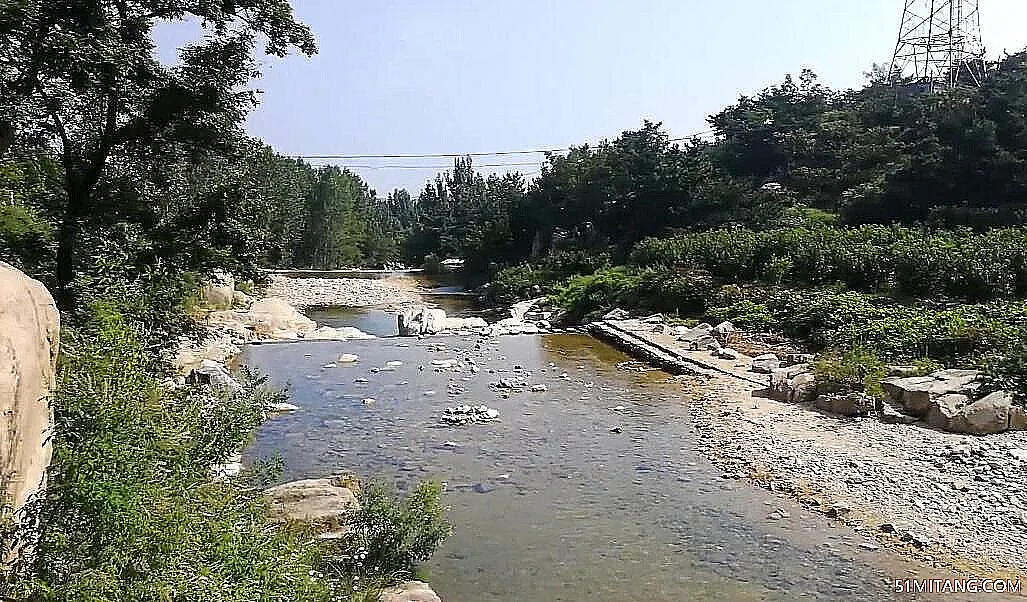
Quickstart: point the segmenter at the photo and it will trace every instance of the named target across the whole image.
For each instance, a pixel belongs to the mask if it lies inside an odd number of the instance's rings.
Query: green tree
[[[258,72],[253,54],[258,36],[266,41],[265,52],[282,57],[292,47],[310,55],[317,50],[309,29],[295,21],[287,0],[187,0],[171,3],[160,0],[88,0],[69,2],[23,0],[5,4],[0,14],[0,56],[6,57],[0,70],[0,92],[5,116],[0,128],[0,153],[19,140],[45,148],[61,159],[63,196],[55,212],[59,214],[55,281],[64,308],[72,302],[79,248],[93,218],[104,214],[99,205],[112,166],[130,163],[137,154],[162,145],[202,148],[215,147],[236,131],[255,102],[255,92],[245,87]],[[204,38],[182,49],[178,66],[164,66],[155,57],[152,31],[158,23],[193,18],[204,27]]]

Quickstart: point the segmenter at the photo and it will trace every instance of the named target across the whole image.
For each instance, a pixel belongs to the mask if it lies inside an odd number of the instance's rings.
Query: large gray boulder
[[[952,432],[965,432],[963,410],[972,402],[968,396],[957,393],[951,393],[933,399],[926,416],[928,424],[936,428]]]
[[[296,521],[310,524],[327,531],[337,533],[345,530],[345,521],[348,514],[360,508],[356,495],[360,491],[357,479],[351,475],[337,475],[330,477],[295,481],[269,488],[265,492],[269,498],[272,518],[278,522]]]
[[[776,354],[768,353],[756,357],[752,359],[750,370],[755,373],[770,374],[775,370],[781,367],[781,363]]]
[[[771,372],[769,392],[771,397],[779,401],[795,403],[812,401],[817,397],[816,379],[808,363],[794,366],[776,369]]]
[[[205,359],[197,367],[192,370],[186,378],[186,382],[193,384],[204,384],[209,386],[214,389],[223,390],[234,392],[241,390],[242,386],[233,378],[225,366],[213,360]]]
[[[963,410],[963,419],[965,423],[966,433],[973,434],[991,434],[1003,432],[1009,429],[1010,413],[1013,399],[1012,394],[1002,391],[998,391],[974,402]]]
[[[867,416],[875,412],[876,401],[871,397],[862,393],[849,393],[845,394],[833,394],[821,395],[815,400],[814,404],[818,409],[835,414],[848,417],[854,417]]]
[[[937,371],[928,376],[916,377],[893,377],[882,380],[882,386],[891,399],[899,403],[907,413],[920,417],[925,417],[932,406],[932,399],[951,394],[962,394],[972,398],[980,384],[980,372],[972,370],[959,370],[952,369]]]

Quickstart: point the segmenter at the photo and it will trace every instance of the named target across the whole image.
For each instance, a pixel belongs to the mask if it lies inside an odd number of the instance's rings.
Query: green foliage
[[[506,268],[498,272],[486,290],[486,297],[489,302],[497,304],[507,304],[542,294],[552,294],[559,285],[573,276],[592,273],[610,266],[612,258],[609,253],[575,249],[567,249],[555,252],[533,262],[527,262]]]
[[[346,551],[335,555],[328,562],[326,572],[338,576],[345,582],[361,588],[374,584],[391,583],[414,578],[422,564],[428,561],[451,532],[451,527],[443,518],[444,509],[441,502],[442,486],[434,482],[423,482],[399,504],[394,495],[380,484],[373,483],[362,489],[359,496],[360,508],[348,517],[349,530],[342,543]]]
[[[634,295],[640,281],[638,275],[631,273],[626,268],[614,268],[598,271],[594,274],[574,277],[561,287],[549,298],[553,303],[566,311],[570,319],[575,320],[594,318],[623,303]]]
[[[248,382],[242,391],[211,399],[207,392],[194,389],[166,390],[149,374],[150,360],[127,321],[111,303],[95,303],[89,325],[66,337],[55,407],[54,459],[46,493],[30,510],[40,520],[33,561],[16,573],[23,577],[8,583],[9,590],[28,600],[123,600],[198,599],[224,601],[263,599],[329,600],[327,584],[308,575],[320,549],[303,532],[270,527],[265,499],[250,483],[211,483],[208,467],[240,449],[275,399],[258,380]]]
[[[28,207],[16,206],[0,206],[0,260],[10,263],[19,269],[33,275],[42,275],[47,268],[52,268],[53,238],[52,227]]]
[[[997,353],[985,363],[985,377],[982,389],[983,394],[1002,390],[1012,392],[1016,403],[1027,409],[1027,351],[1021,338],[1018,342]]]
[[[973,301],[1027,296],[1027,230],[1009,228],[975,234],[967,230],[930,232],[900,227],[865,226],[851,229],[819,226],[768,230],[760,232],[742,229],[716,230],[661,239],[648,239],[637,245],[631,256],[633,265],[705,270],[715,276],[739,282],[749,281],[806,286],[840,283],[855,291],[887,291],[899,296],[964,298]]]
[[[834,351],[820,354],[814,363],[814,369],[818,383],[831,383],[852,391],[864,392],[874,398],[883,398],[885,393],[881,386],[881,380],[888,376],[886,365],[874,351],[865,347],[857,346],[842,352]]]

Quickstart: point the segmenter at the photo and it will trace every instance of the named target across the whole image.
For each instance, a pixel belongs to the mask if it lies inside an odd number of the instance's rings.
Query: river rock
[[[847,394],[834,394],[820,395],[814,402],[815,407],[824,411],[848,417],[854,417],[867,416],[874,412],[876,403],[873,398],[862,393],[849,393]]]
[[[25,501],[44,486],[46,470],[50,462],[52,452],[51,437],[52,420],[49,399],[55,384],[56,366],[59,347],[60,316],[52,296],[40,282],[30,278],[9,264],[0,261],[0,482],[6,489],[6,502],[12,503],[14,508],[21,508]]]
[[[172,364],[178,374],[187,375],[194,369],[199,367],[206,359],[222,364],[226,364],[241,352],[240,347],[233,340],[232,336],[226,332],[222,332],[207,338],[200,342],[195,342],[188,339],[183,340],[177,350]]]
[[[974,402],[962,410],[966,428],[966,433],[973,434],[993,434],[1006,431],[1009,427],[1009,419],[1013,396],[1009,393],[1004,391],[998,391]]]
[[[285,402],[276,402],[269,407],[269,412],[273,414],[281,414],[294,412],[300,410],[299,406],[291,403]]]
[[[311,524],[330,531],[344,530],[345,517],[348,513],[358,510],[360,506],[356,496],[359,491],[359,482],[351,475],[337,475],[330,477],[295,481],[269,488],[265,492],[269,498],[272,518],[278,522],[297,521]]]
[[[603,320],[613,321],[626,320],[631,316],[626,310],[620,308],[616,308],[603,315]]]
[[[217,362],[210,360],[203,360],[199,366],[193,369],[187,377],[186,382],[190,384],[205,384],[215,389],[224,390],[232,392],[240,391],[242,387],[231,375],[225,366]]]
[[[322,326],[302,337],[307,340],[332,340],[336,341],[363,340],[376,339],[375,335],[366,333],[354,327],[336,327]]]
[[[531,387],[531,392],[546,392],[548,387],[544,384],[536,384]]]
[[[314,331],[317,327],[316,323],[299,312],[284,300],[274,297],[267,297],[254,302],[245,314],[245,318],[250,328],[260,337],[272,339],[291,339],[302,338],[307,334]]]
[[[232,294],[232,300],[231,307],[239,309],[249,309],[253,303],[254,299],[242,291],[235,290]]]
[[[338,363],[348,364],[349,363],[354,363],[359,361],[359,356],[356,354],[348,353],[344,353],[337,359]]]
[[[942,430],[957,432],[965,432],[966,427],[963,414],[964,409],[970,404],[970,398],[964,394],[953,393],[937,397],[932,400],[926,418],[929,425]]]
[[[771,372],[769,392],[771,397],[779,401],[796,403],[813,401],[817,394],[815,375],[811,372],[808,363],[774,370]]]
[[[753,358],[750,370],[755,373],[768,374],[772,373],[772,371],[779,368],[781,363],[777,356],[772,353],[767,353]]]
[[[1010,407],[1009,422],[1009,430],[1018,431],[1027,431],[1027,408],[1022,406],[1014,405]]]
[[[387,588],[382,593],[378,602],[441,602],[439,596],[425,583],[418,581],[409,581],[396,586]]]
[[[725,321],[715,326],[712,330],[712,334],[720,338],[724,338],[737,330],[730,321]]]
[[[445,310],[434,308],[429,308],[423,305],[410,307],[397,316],[397,323],[400,336],[434,335],[464,330],[474,330],[488,328],[488,323],[480,317],[463,318],[447,317]]]
[[[736,360],[739,358],[739,354],[736,350],[727,347],[714,350],[714,355],[720,359],[731,360]]]
[[[234,279],[231,274],[223,272],[215,272],[201,285],[200,296],[201,301],[209,307],[217,309],[228,309],[232,307],[234,302]]]
[[[476,406],[462,405],[463,406],[448,407],[444,409],[440,419],[444,423],[450,426],[464,426],[470,424],[493,422],[498,420],[500,416],[498,411],[483,405]]]

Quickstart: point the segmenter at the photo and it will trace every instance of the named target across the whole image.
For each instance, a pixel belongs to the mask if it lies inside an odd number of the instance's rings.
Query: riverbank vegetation
[[[170,384],[169,356],[182,334],[197,332],[189,318],[202,279],[215,269],[253,276],[257,267],[304,263],[317,266],[378,261],[394,252],[379,236],[395,229],[383,224],[388,213],[356,175],[336,167],[315,168],[280,156],[242,131],[243,121],[257,99],[250,86],[261,51],[272,57],[317,50],[308,28],[295,20],[286,0],[256,0],[244,3],[144,2],[13,2],[0,10],[0,258],[45,283],[57,299],[62,314],[61,354],[54,398],[53,460],[45,493],[28,504],[15,530],[7,503],[0,505],[0,558],[15,549],[31,551],[0,571],[0,598],[7,600],[377,600],[380,588],[413,576],[447,535],[438,485],[424,484],[404,502],[379,487],[365,487],[354,525],[374,525],[339,539],[320,539],[310,526],[274,523],[262,490],[279,474],[274,458],[258,464],[235,479],[217,479],[210,469],[242,449],[280,395],[256,376],[246,377],[239,392]],[[158,25],[185,19],[201,24],[205,33],[180,51],[178,64],[164,65],[156,57],[153,31]],[[377,553],[371,566],[351,562],[369,548]]]

